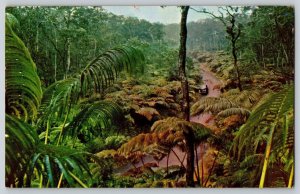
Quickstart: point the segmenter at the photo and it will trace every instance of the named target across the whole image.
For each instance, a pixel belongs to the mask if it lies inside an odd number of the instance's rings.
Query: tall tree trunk
[[[230,19],[231,25],[232,26],[227,27],[227,32],[231,37],[232,55],[234,59],[234,65],[236,72],[236,76],[237,78],[239,91],[242,91],[242,87],[240,77],[240,72],[237,63],[237,53],[236,42],[239,37],[241,32],[240,28],[237,29],[237,32],[234,31],[235,27],[236,29],[235,22],[235,16],[231,15],[231,21]]]
[[[36,39],[35,41],[36,47],[35,49],[37,56],[39,51],[39,45],[38,47],[39,42],[38,44],[39,40],[39,35],[38,26],[37,24],[36,31]]]
[[[232,54],[234,58],[234,65],[236,72],[236,73],[238,84],[239,91],[242,91],[242,87],[240,77],[240,72],[237,64],[237,60],[236,49],[235,41],[233,42],[232,43]]]
[[[65,78],[69,77],[68,76],[69,70],[70,70],[71,58],[70,44],[70,40],[68,37],[67,42],[67,66]]]
[[[182,6],[181,9],[180,39],[179,60],[179,72],[181,81],[181,85],[183,96],[183,108],[184,116],[187,121],[189,121],[190,117],[190,108],[189,104],[190,100],[189,97],[189,93],[188,82],[185,69],[186,67],[186,49],[187,31],[187,27],[186,25],[189,6]],[[186,170],[186,178],[187,186],[191,187],[195,187],[193,175],[194,173],[194,134],[191,128],[187,127],[185,131],[184,129],[184,133],[186,144],[187,161]]]
[[[179,73],[181,81],[181,84],[183,96],[183,108],[184,116],[187,121],[189,121],[190,117],[190,108],[189,104],[190,100],[189,97],[189,93],[188,82],[186,74],[186,48],[187,32],[187,28],[186,24],[188,11],[189,10],[189,6],[182,6],[181,9],[182,9],[181,22],[180,39],[179,58]]]
[[[55,51],[54,62],[54,79],[56,83],[57,80],[57,52],[55,49],[54,53]],[[56,30],[55,33],[55,46],[57,49],[57,44],[58,40],[57,42]]]

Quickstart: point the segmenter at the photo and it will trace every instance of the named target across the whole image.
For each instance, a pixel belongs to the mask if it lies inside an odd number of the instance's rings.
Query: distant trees
[[[162,24],[156,23],[153,24],[147,21],[131,17],[117,16],[99,7],[26,7],[22,6],[20,7],[8,7],[6,11],[13,14],[19,22],[16,32],[22,39],[32,55],[33,59],[37,65],[38,73],[40,76],[43,86],[48,86],[54,82],[68,77],[75,72],[83,68],[86,61],[96,57],[97,54],[110,48],[129,42],[133,39],[138,38],[140,42],[149,43],[162,43],[164,33]]]
[[[293,79],[294,75],[295,45],[295,22],[294,8],[286,6],[260,6],[253,9],[248,21],[244,27],[245,28],[242,40],[238,46],[240,47],[244,59],[253,64],[259,65],[263,68],[272,69],[276,74],[280,74],[289,79]]]
[[[189,22],[187,24],[188,37],[187,38],[187,49],[189,50],[210,51],[225,50],[227,47],[227,42],[225,37],[226,33],[224,30],[223,25],[217,20],[213,18],[207,18],[202,20]],[[179,44],[179,38],[178,33],[179,35],[180,28],[179,24],[168,24],[163,27],[165,33],[164,40],[171,46],[176,48]]]

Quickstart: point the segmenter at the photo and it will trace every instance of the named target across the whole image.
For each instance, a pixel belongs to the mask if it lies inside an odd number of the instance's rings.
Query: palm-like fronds
[[[118,154],[130,160],[134,160],[139,159],[145,155],[151,155],[156,159],[160,160],[165,156],[167,155],[171,148],[178,144],[178,143],[183,141],[183,135],[182,131],[166,130],[165,131],[148,133],[145,134],[143,133],[136,136],[131,139],[126,143],[121,146],[118,150]]]
[[[42,96],[41,83],[36,71],[36,67],[27,49],[21,39],[14,33],[6,19],[5,44],[5,60],[6,72],[5,70],[6,78],[5,76],[6,81],[5,85],[6,89],[6,113],[10,114],[15,115],[19,118],[25,118],[26,121],[29,117],[33,119],[36,117],[38,109]]]
[[[133,47],[127,46],[122,47],[114,48],[100,55],[95,59],[88,64],[81,74],[81,87],[83,96],[90,95],[93,93],[98,93],[103,92],[106,88],[110,86],[118,76],[119,72],[126,69],[130,73],[143,72],[143,64],[144,56],[141,51]]]
[[[16,118],[12,116],[6,114],[5,121],[6,134],[5,139],[5,157],[6,165],[5,169],[6,177],[6,186],[10,187],[11,186],[17,186],[15,185],[18,181],[18,186],[22,186],[23,182],[24,174],[26,173],[28,162],[32,157],[35,151],[36,145],[38,144],[39,140],[38,136],[35,130],[31,126]]]
[[[263,167],[260,183],[260,187],[263,187],[267,168],[270,161],[271,156],[276,158],[275,154],[281,150],[285,148],[287,153],[293,153],[293,149],[287,149],[282,145],[286,145],[286,140],[289,135],[289,129],[293,127],[288,124],[289,122],[287,115],[289,115],[290,120],[293,120],[294,100],[294,87],[291,85],[287,85],[283,90],[270,96],[266,101],[258,106],[250,116],[246,123],[241,127],[236,136],[234,140],[233,147],[234,153],[238,153],[237,154],[238,159],[242,157],[242,152],[244,156],[254,154],[257,149],[257,145],[260,143],[266,145],[265,152],[264,166]],[[285,137],[283,141],[284,143],[279,146],[273,146],[273,141],[280,141],[281,137]],[[265,136],[263,135],[266,134],[266,138],[260,138]],[[248,146],[253,145],[255,146]]]
[[[226,109],[233,108],[238,108],[239,106],[233,102],[226,98],[209,97],[205,97],[203,98],[202,98],[191,107],[191,115],[196,116],[194,115],[200,114],[206,112],[214,113],[214,114]]]
[[[261,98],[263,94],[262,91],[256,90],[244,90],[240,92],[238,89],[233,89],[221,95],[223,96],[222,97],[226,98],[238,105],[245,108],[250,108],[254,106]]]
[[[116,78],[119,72],[125,69],[133,73],[143,66],[144,55],[140,51],[132,47],[124,46],[125,47],[120,47],[107,51],[89,63],[81,73],[80,77],[76,77],[56,82],[47,88],[44,93],[40,113],[41,115],[39,123],[44,124],[40,127],[45,127],[46,121],[58,120],[63,119],[65,121],[69,115],[69,111],[73,105],[77,104],[79,97],[87,97],[93,94],[102,92],[110,86]]]
[[[39,112],[39,121],[40,127],[44,127],[44,126],[48,120],[49,121],[54,122],[52,121],[60,122],[60,119],[65,117],[66,115],[70,110],[77,102],[79,98],[80,88],[80,83],[78,79],[74,78],[70,78],[64,80],[58,81],[49,86],[44,92],[44,93],[41,105]]]
[[[38,177],[34,177],[34,171],[37,170],[38,174],[44,176],[44,185],[46,186],[48,179],[51,187],[56,187],[59,181],[60,176],[63,172],[63,177],[67,182],[67,186],[74,186],[79,179],[74,174],[82,175],[83,171],[89,172],[88,166],[86,161],[83,157],[83,153],[77,152],[67,147],[41,144],[37,134],[34,128],[20,120],[12,116],[6,115],[6,150],[5,154],[6,166],[5,170],[6,172],[6,187],[14,186],[21,187],[25,186],[29,187],[33,178],[40,178]]]
[[[20,25],[19,22],[15,16],[9,13],[6,13],[5,16],[8,23],[12,29],[12,30],[16,30],[19,26]]]
[[[269,97],[266,101],[256,108],[250,116],[246,123],[240,128],[234,140],[235,144],[235,149],[238,149],[241,153],[244,148],[249,146],[245,144],[251,138],[255,138],[259,133],[261,129],[262,131],[265,127],[269,128],[273,124],[280,124],[280,119],[284,118],[285,114],[293,109],[294,103],[293,98],[294,100],[294,87],[288,85],[283,91],[276,93]],[[283,128],[279,128],[279,131],[282,132]],[[266,130],[267,134],[270,131]]]
[[[79,186],[83,186],[81,181],[76,175],[83,177],[83,173],[85,172],[89,173],[89,168],[86,159],[82,156],[86,153],[77,152],[74,150],[64,146],[56,146],[52,145],[38,144],[34,157],[30,161],[30,165],[31,169],[29,169],[29,173],[33,172],[35,168],[40,174],[44,176],[43,180],[47,180],[43,182],[46,187],[48,180],[51,187],[59,187],[63,186],[65,187],[72,186],[70,187]],[[60,179],[62,175],[62,180],[66,180],[67,184],[59,185]],[[29,180],[33,174],[27,174]]]
[[[188,127],[192,129],[194,131],[196,143],[197,141],[198,143],[206,139],[210,136],[212,135],[212,131],[210,129],[199,123],[189,122],[185,120],[178,118],[174,117],[170,117],[165,119],[157,121],[152,125],[151,130],[152,131],[156,132],[169,131],[167,130],[179,131],[183,132],[188,129],[186,128]]]
[[[98,136],[102,134],[103,130],[112,130],[112,125],[120,125],[124,118],[123,112],[121,108],[116,104],[112,102],[106,101],[101,101],[93,104],[90,104],[83,108],[72,120],[64,132],[64,134],[68,134],[73,137],[80,133],[87,131],[93,135]]]
[[[250,111],[246,109],[242,108],[228,108],[230,109],[226,109],[222,111],[220,111],[217,115],[217,117],[221,117],[225,118],[233,115],[239,115],[243,117],[248,118],[250,115]]]

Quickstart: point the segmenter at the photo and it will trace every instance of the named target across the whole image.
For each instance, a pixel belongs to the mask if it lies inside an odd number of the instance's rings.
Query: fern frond
[[[37,115],[37,111],[39,107],[42,96],[41,83],[36,70],[36,66],[32,59],[28,50],[22,41],[13,31],[8,23],[6,19],[5,38],[5,68],[6,66],[5,75],[6,103],[6,113],[24,118],[24,115],[29,115],[30,118],[35,119]]]
[[[170,130],[158,131],[153,132],[144,134],[144,133],[138,135],[129,140],[128,142],[124,144],[118,149],[118,153],[128,159],[136,159],[136,156],[140,157],[144,155],[151,155],[155,158],[160,159],[167,155],[171,148],[178,144],[178,143],[183,141],[184,137],[182,131],[175,131],[171,129]]]
[[[262,91],[256,90],[244,90],[240,92],[240,91],[236,89],[233,89],[221,95],[224,97],[228,99],[238,105],[245,108],[250,108],[256,104],[261,98],[263,94],[262,95]]]
[[[5,119],[5,158],[6,164],[5,168],[6,178],[6,186],[16,186],[16,181],[20,183],[24,181],[22,180],[26,173],[28,162],[33,157],[36,147],[39,142],[39,139],[35,129],[23,121],[12,116],[6,114]]]
[[[81,73],[81,91],[83,96],[91,95],[93,93],[99,93],[104,91],[107,87],[111,86],[114,81],[117,77],[120,71],[125,70],[125,69],[132,74],[140,72],[143,72],[144,64],[143,66],[144,56],[141,51],[133,47],[127,46],[119,47],[110,50],[100,55],[95,59],[90,62]]]
[[[231,108],[238,108],[239,106],[234,103],[226,98],[209,97],[205,97],[203,98],[202,98],[191,107],[191,115],[194,116],[205,112],[209,112],[215,114],[223,110]]]
[[[78,79],[74,78],[71,78],[59,81],[58,81],[49,86],[44,92],[44,93],[41,105],[39,112],[39,123],[40,127],[44,127],[45,123],[50,120],[52,122],[56,122],[60,123],[60,121],[64,118],[67,113],[77,102],[79,98],[80,90],[80,83]]]
[[[270,126],[275,126],[275,137],[277,134],[282,137],[283,130],[283,126],[281,126],[283,122],[280,121],[288,112],[293,111],[294,101],[293,99],[294,95],[294,87],[290,85],[286,86],[285,85],[285,89],[279,92],[272,95],[266,100],[257,107],[251,114],[247,121],[239,130],[234,140],[234,148],[239,151],[234,153],[242,153],[245,148],[247,144],[250,145],[255,145],[251,151],[252,153],[256,148],[258,143],[258,139],[262,139],[260,138],[263,137],[263,132],[259,131],[262,129],[267,130],[264,132],[269,133]],[[238,154],[238,158],[241,156]]]
[[[37,159],[29,161],[31,166],[35,166],[41,164],[43,167],[36,168],[39,173],[45,175],[45,178],[49,180],[51,187],[56,186],[61,175],[63,172],[63,179],[65,179],[68,185],[72,187],[76,186],[75,182],[77,182],[75,174],[83,176],[83,172],[87,172],[91,176],[88,164],[86,160],[83,156],[90,154],[82,152],[77,152],[74,150],[64,146],[55,146],[51,145],[39,144],[36,151],[40,155]]]
[[[242,108],[228,108],[230,109],[226,109],[222,111],[217,114],[217,117],[221,117],[225,118],[233,115],[237,115],[241,116],[245,118],[248,118],[250,115],[250,111],[246,109]]]
[[[112,126],[116,125],[120,125],[124,119],[123,111],[118,105],[112,102],[106,101],[101,101],[96,103],[88,105],[82,109],[79,113],[75,115],[73,119],[72,119],[64,132],[64,135],[69,135],[73,137],[86,130],[96,136],[101,134],[104,130],[112,130]]]

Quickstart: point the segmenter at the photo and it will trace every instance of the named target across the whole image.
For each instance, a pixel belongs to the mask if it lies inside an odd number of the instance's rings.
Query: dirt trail
[[[207,64],[203,63],[198,63],[201,67],[201,74],[205,85],[206,83],[209,89],[209,92],[207,96],[214,97],[219,97],[221,92],[219,86],[223,83],[208,69]],[[197,147],[197,151],[198,159],[203,158],[203,166],[201,165],[202,159],[199,164],[200,171],[200,175],[202,174],[205,180],[208,175],[212,165],[214,158],[213,153],[214,149],[211,149],[209,145],[204,143]],[[181,164],[178,158],[182,161],[185,166],[186,164],[186,159],[185,152],[176,147],[172,149],[177,153],[170,152],[169,156],[169,160],[167,163],[167,156],[162,159],[159,163],[159,167],[166,167],[168,162],[168,166],[175,165],[179,165]],[[191,117],[191,121],[194,122],[200,123],[204,125],[210,125],[214,122],[209,113],[205,113],[200,115]],[[144,157],[144,163],[155,162],[155,160],[151,157]],[[137,166],[141,166],[144,165],[140,162]],[[197,162],[195,156],[195,164]],[[196,164],[195,169],[196,171]]]

